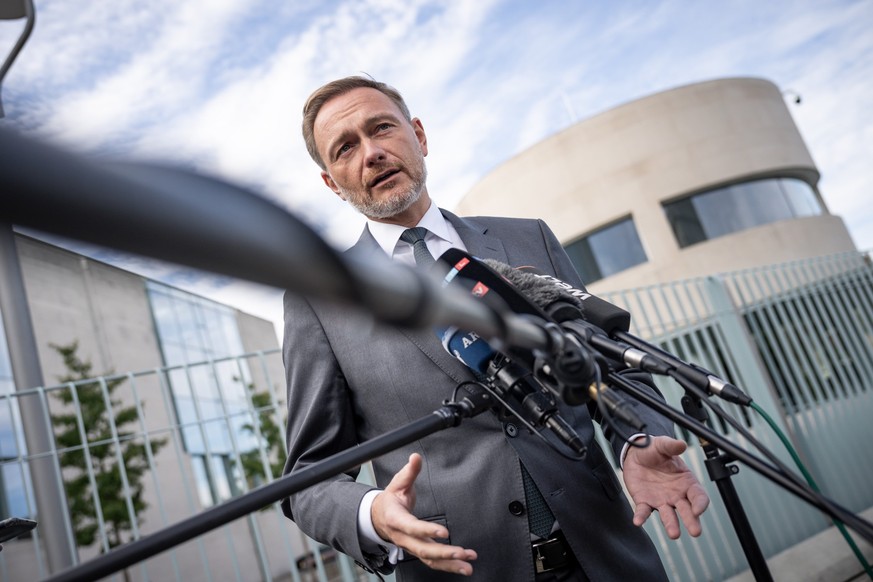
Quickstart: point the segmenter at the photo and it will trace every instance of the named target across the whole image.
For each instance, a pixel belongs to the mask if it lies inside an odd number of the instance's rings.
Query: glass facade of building
[[[791,178],[773,178],[738,184],[693,195],[664,205],[664,209],[680,247],[684,247],[750,228],[782,220],[823,214],[823,208],[812,187],[802,180]]]
[[[588,284],[648,261],[632,217],[628,217],[594,232],[565,246],[568,255],[585,283]]]
[[[17,399],[10,397],[4,397],[14,393],[15,387],[3,322],[1,313],[0,316],[0,519],[15,517],[32,518],[34,504],[31,496],[30,477],[26,463],[20,460],[27,454]]]
[[[256,448],[257,443],[245,425],[251,421],[248,412],[250,373],[244,362],[221,359],[241,355],[244,351],[233,310],[218,303],[153,282],[147,282],[147,289],[158,337],[168,373],[176,412],[182,431],[185,449],[191,456],[201,502],[205,505],[217,503],[239,493],[242,476],[237,460],[240,453]]]

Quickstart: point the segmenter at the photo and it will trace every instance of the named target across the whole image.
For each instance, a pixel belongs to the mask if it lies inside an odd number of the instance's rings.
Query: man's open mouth
[[[378,175],[377,177],[370,182],[369,186],[372,187],[378,186],[379,184],[385,182],[400,171],[396,169],[392,169]]]

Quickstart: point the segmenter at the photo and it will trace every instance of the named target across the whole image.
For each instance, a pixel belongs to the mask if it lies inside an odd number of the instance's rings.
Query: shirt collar
[[[408,228],[404,226],[374,221],[367,218],[367,224],[371,234],[386,254],[390,257],[394,257],[394,252],[401,235]],[[454,241],[447,221],[433,201],[423,217],[416,226],[424,227],[432,234],[449,243]]]

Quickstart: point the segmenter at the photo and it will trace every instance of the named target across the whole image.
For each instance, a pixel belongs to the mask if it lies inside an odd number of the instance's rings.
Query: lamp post
[[[54,455],[54,439],[45,399],[38,394],[18,399],[20,415],[28,454],[37,457],[31,459],[29,464],[40,527],[39,534],[44,543],[50,572],[58,572],[76,563],[72,530],[60,468]],[[21,391],[43,386],[43,380],[27,297],[15,243],[13,225],[0,218],[0,305],[16,390]],[[0,20],[13,20],[26,18],[26,24],[14,47],[0,69],[0,90],[4,78],[33,29],[35,14],[32,0],[0,0]],[[0,100],[0,119],[5,116]]]
[[[14,20],[26,18],[26,22],[23,30],[12,50],[5,60],[0,70],[0,119],[5,116],[2,104],[2,82],[6,74],[29,37],[34,25],[35,19],[35,13],[33,4],[33,0],[0,0],[0,20]]]

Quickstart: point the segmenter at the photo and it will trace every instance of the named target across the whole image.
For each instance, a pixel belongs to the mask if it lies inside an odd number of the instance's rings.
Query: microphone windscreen
[[[483,339],[473,332],[464,332],[454,327],[450,327],[441,332],[441,339],[444,349],[474,371],[484,374],[495,353],[491,346]]]
[[[517,269],[543,281],[562,289],[569,295],[576,299],[581,306],[582,318],[589,323],[598,327],[604,331],[610,336],[617,331],[629,331],[631,317],[629,312],[598,297],[584,290],[576,289],[569,284],[554,277],[540,272],[534,268],[525,266]]]
[[[514,285],[523,295],[539,307],[548,311],[548,307],[558,302],[566,303],[581,309],[582,305],[579,300],[562,287],[547,281],[524,267],[514,268],[504,263],[487,258],[484,262]]]

